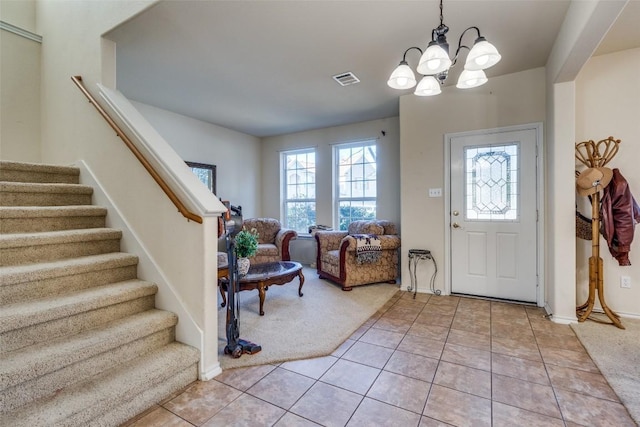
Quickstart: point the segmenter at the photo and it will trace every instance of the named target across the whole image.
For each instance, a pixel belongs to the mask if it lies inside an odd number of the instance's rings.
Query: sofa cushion
[[[258,246],[257,254],[264,256],[279,256],[279,252],[277,247],[273,244],[267,243],[259,243]]]

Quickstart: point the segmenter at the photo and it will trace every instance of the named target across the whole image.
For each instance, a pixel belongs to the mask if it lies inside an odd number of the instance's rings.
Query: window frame
[[[217,182],[216,171],[216,165],[210,164],[201,163],[197,162],[185,161],[192,171],[204,185],[206,185],[212,193],[216,194],[216,186]],[[195,169],[207,172],[208,178],[207,182],[203,181],[200,175],[199,175]]]
[[[340,204],[345,201],[352,202],[373,202],[374,206],[374,218],[377,218],[377,197],[378,165],[377,158],[378,154],[377,139],[368,139],[364,140],[334,144],[333,149],[333,226],[335,230],[340,230]],[[340,197],[340,190],[341,183],[340,176],[340,162],[339,153],[341,149],[359,147],[366,149],[367,145],[375,147],[375,166],[376,174],[375,181],[376,189],[374,198],[370,196],[354,197]],[[364,173],[362,179],[356,181],[352,180],[348,181],[356,183],[356,187],[361,185],[364,190],[367,182],[371,182],[370,178],[365,180],[366,176]],[[368,164],[363,159],[362,166]]]
[[[314,190],[314,198],[299,198],[289,199],[287,189],[289,182],[288,172],[294,171],[287,168],[287,156],[313,153],[314,157],[314,161],[317,155],[317,151],[315,147],[310,147],[308,148],[296,149],[281,151],[280,162],[281,184],[281,222],[283,227],[295,229],[289,222],[288,211],[287,209],[288,203],[313,203],[315,206],[316,219],[309,226],[315,225],[317,221],[317,168],[316,163],[314,163],[313,172],[314,178],[313,182]],[[298,234],[301,235],[309,234],[308,229],[303,231],[297,230]],[[295,169],[298,170],[304,170],[308,173],[309,169]]]

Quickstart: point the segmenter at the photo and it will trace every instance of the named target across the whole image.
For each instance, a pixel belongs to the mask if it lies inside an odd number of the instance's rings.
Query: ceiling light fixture
[[[406,50],[399,65],[392,73],[387,83],[393,89],[408,89],[414,87],[417,82],[414,72],[409,66],[406,60],[407,53],[413,49],[418,50],[421,55],[416,71],[424,76],[416,87],[414,94],[420,96],[432,96],[441,93],[440,86],[444,84],[450,68],[456,64],[460,52],[462,48],[469,50],[463,71],[459,77],[456,87],[463,89],[477,87],[487,82],[487,78],[483,70],[488,68],[499,62],[501,57],[496,48],[481,35],[478,27],[473,26],[466,29],[461,34],[454,57],[450,60],[449,53],[449,45],[446,38],[446,33],[450,30],[443,22],[443,2],[440,0],[440,25],[432,31],[432,38],[424,52],[419,47],[411,47]],[[462,44],[463,37],[469,29],[477,31],[477,37],[472,48]]]

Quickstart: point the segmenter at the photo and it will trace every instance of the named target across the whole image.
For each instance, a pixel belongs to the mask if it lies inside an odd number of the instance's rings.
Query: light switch
[[[440,188],[430,188],[429,191],[429,197],[442,197],[442,189]]]

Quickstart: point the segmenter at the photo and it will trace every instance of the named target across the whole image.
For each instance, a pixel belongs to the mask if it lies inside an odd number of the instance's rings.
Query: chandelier
[[[449,46],[446,36],[449,29],[443,22],[443,2],[440,0],[440,25],[432,31],[432,38],[424,52],[419,47],[411,47],[406,50],[400,63],[391,75],[387,83],[393,89],[408,89],[414,87],[417,83],[415,75],[406,60],[407,53],[414,49],[420,52],[421,56],[416,71],[423,76],[416,88],[414,94],[420,96],[432,96],[441,93],[441,87],[447,78],[449,69],[456,64],[460,50],[464,48],[469,50],[463,70],[459,77],[456,87],[463,89],[481,86],[488,80],[483,70],[488,68],[499,62],[501,57],[496,48],[481,35],[478,27],[473,26],[464,30],[461,35],[453,59],[449,58]],[[469,30],[476,30],[477,37],[472,48],[462,44],[463,37]]]

